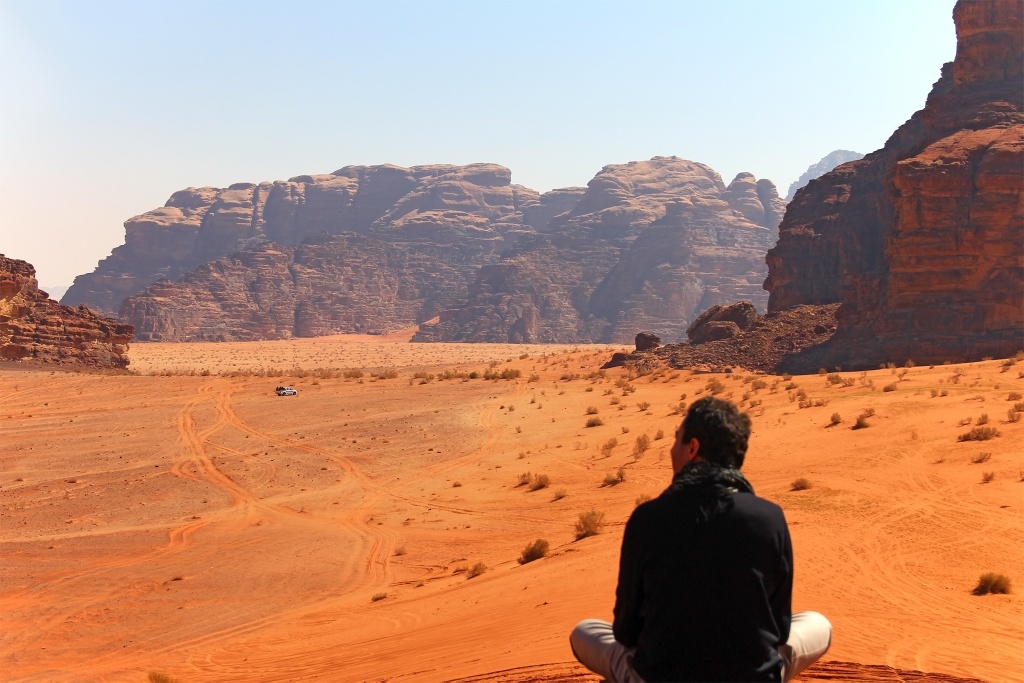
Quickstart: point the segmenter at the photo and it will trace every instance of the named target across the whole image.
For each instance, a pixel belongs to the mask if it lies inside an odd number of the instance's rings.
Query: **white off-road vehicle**
[[[278,396],[294,396],[298,394],[297,390],[289,386],[278,386],[275,391]]]

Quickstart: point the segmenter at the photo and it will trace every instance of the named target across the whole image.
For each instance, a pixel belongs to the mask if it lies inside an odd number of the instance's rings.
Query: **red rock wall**
[[[28,361],[99,368],[124,369],[130,363],[126,355],[133,331],[131,325],[118,324],[113,320],[99,316],[84,306],[74,308],[60,305],[38,289],[34,268],[27,262],[8,258],[0,253],[0,359],[11,361]]]
[[[797,193],[781,225],[779,244],[767,254],[770,312],[804,304],[842,303],[838,312],[839,330],[826,350],[817,350],[806,369],[829,363],[868,368],[882,362],[967,360],[1010,355],[1024,347],[1024,4],[1016,0],[960,0],[953,11],[959,44],[954,62],[945,66],[924,107],[894,133],[883,149],[834,170]]]

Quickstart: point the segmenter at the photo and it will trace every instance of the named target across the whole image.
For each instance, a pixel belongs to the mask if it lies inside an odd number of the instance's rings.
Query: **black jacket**
[[[793,570],[791,540],[781,508],[750,493],[735,493],[710,520],[702,520],[694,494],[671,489],[636,509],[626,525],[621,554],[613,627],[616,640],[627,647],[637,647],[633,667],[647,681],[782,681],[782,663],[777,648],[789,639]]]

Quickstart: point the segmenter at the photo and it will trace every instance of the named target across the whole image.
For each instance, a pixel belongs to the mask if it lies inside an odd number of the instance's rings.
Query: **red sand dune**
[[[0,365],[3,449],[0,473],[0,667],[12,681],[144,681],[152,671],[183,681],[512,681],[597,680],[573,662],[566,635],[580,617],[610,617],[621,528],[640,495],[657,495],[668,481],[667,451],[679,417],[672,408],[716,387],[751,411],[755,429],[746,470],[758,493],[782,505],[791,524],[797,562],[794,608],[822,610],[836,627],[832,651],[803,680],[940,681],[1024,681],[1024,531],[1021,438],[1024,422],[1009,422],[1010,394],[1024,393],[1023,364],[981,363],[839,374],[852,385],[828,384],[825,376],[700,375],[672,370],[636,378],[621,368],[598,374],[609,348],[407,344],[400,335],[242,344],[136,345],[130,350],[135,376],[69,373]],[[1011,595],[971,595],[980,575],[990,570],[1008,575],[1017,586]],[[574,542],[573,525],[580,511],[603,510],[608,523],[600,535]],[[443,370],[487,370],[520,369],[515,380],[442,378]],[[984,413],[1001,435],[986,441],[958,442]],[[519,566],[519,553],[535,537],[550,541],[549,557]],[[547,474],[551,485],[535,492],[516,485],[522,473]],[[651,448],[634,458],[634,440],[646,433]],[[859,414],[871,407],[868,429],[850,429]],[[278,383],[296,386],[297,397],[274,396]],[[590,405],[605,424],[585,428]],[[375,379],[369,370],[397,369],[395,378]],[[625,482],[601,486],[621,466]],[[790,490],[797,477],[810,479],[811,489]],[[292,376],[255,376],[259,370],[287,370]],[[346,377],[338,370],[356,368],[366,374]],[[829,402],[801,410],[800,400]],[[477,562],[487,570],[468,579]]]

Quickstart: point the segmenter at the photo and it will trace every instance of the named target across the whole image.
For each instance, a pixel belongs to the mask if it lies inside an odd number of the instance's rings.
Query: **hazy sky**
[[[678,0],[674,2],[524,0],[327,2],[279,1],[132,2],[0,0],[0,252],[34,263],[42,285],[66,285],[123,242],[125,219],[161,205],[179,188],[284,179],[301,174],[330,172],[346,165],[496,162],[512,168],[513,181],[539,190],[586,183],[605,165],[670,154],[709,164],[728,182],[741,170],[774,180],[781,194],[807,167],[835,148],[872,152],[924,102],[929,89],[956,50],[951,0]]]

